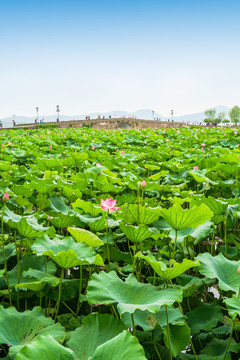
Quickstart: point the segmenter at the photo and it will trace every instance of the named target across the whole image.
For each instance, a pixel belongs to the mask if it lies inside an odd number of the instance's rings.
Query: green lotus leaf
[[[77,359],[86,360],[90,359],[94,354],[97,348],[101,345],[112,339],[126,329],[122,322],[109,314],[91,314],[82,319],[82,326],[78,328],[74,331],[69,333],[69,337],[66,343],[66,346],[74,351],[77,356]]]
[[[194,200],[194,204],[195,203],[198,205],[205,203],[210,209],[213,213],[213,215],[214,215],[212,219],[215,224],[218,224],[223,221],[227,214],[229,204],[228,203],[228,202],[223,201],[210,196],[209,197],[205,199],[206,198],[198,199]]]
[[[83,215],[77,213],[77,216],[80,221],[88,225],[92,231],[96,232],[99,231],[106,229],[106,224],[105,220],[106,220],[105,214],[101,216],[95,217],[93,217],[87,214]]]
[[[184,210],[180,205],[175,204],[168,209],[161,209],[160,214],[168,223],[171,227],[177,231],[182,230],[189,227],[191,228],[195,228],[200,225],[204,223],[208,220],[211,220],[213,214],[209,208],[204,204],[198,207],[195,206],[189,209]]]
[[[131,274],[124,282],[117,276],[115,272],[112,271],[108,273],[101,272],[100,274],[94,273],[88,284],[87,293],[87,297],[89,304],[93,304],[97,303],[102,304],[117,303],[117,308],[121,316],[124,312],[134,313],[137,309],[144,310],[148,310],[151,312],[157,312],[164,305],[172,306],[174,302],[182,300],[182,291],[179,289],[168,288],[168,289],[161,290],[149,284],[144,284],[140,283],[136,280],[135,276]]]
[[[104,194],[108,193],[112,193],[116,194],[117,193],[121,193],[123,191],[123,187],[121,186],[115,186],[111,183],[105,183],[95,182],[95,185],[100,192]]]
[[[15,286],[17,288],[25,288],[34,291],[41,291],[45,286],[47,284],[50,286],[56,287],[59,283],[60,279],[52,275],[50,275],[38,270],[29,268],[27,271],[22,271],[22,275],[25,280],[21,279],[23,282],[20,283]]]
[[[163,306],[158,312],[152,313],[146,310],[145,311],[137,310],[134,313],[134,319],[135,325],[142,327],[144,331],[150,331],[154,329],[159,324],[162,328],[167,326],[166,315],[166,310]],[[169,324],[185,324],[186,317],[182,315],[180,308],[168,307],[168,320]],[[133,327],[132,326],[132,321],[130,313],[124,313],[121,318],[122,322],[129,328]]]
[[[226,303],[228,310],[229,315],[233,318],[234,318],[238,315],[240,318],[240,300],[238,296],[234,295],[233,294],[232,298],[224,299],[223,301]]]
[[[203,285],[205,285],[205,279],[207,278],[201,278],[201,279],[195,276],[185,275],[187,274],[183,274],[179,276],[176,278],[178,284],[181,285],[181,288],[183,292],[183,297],[189,297],[193,295],[197,289]]]
[[[58,171],[45,170],[43,179],[53,179],[55,176],[56,175],[58,174]]]
[[[198,359],[201,360],[223,360],[226,349],[229,339],[224,340],[222,339],[213,338],[207,345],[204,349],[200,351],[200,355],[198,355]],[[232,359],[231,354],[231,352],[236,353],[238,353],[240,349],[240,344],[237,344],[234,339],[231,339],[230,346],[229,346],[227,355],[225,359],[226,360],[230,360]]]
[[[27,188],[23,185],[21,185],[13,184],[10,189],[11,189],[12,192],[17,195],[21,195],[26,197],[28,198],[32,195],[32,191]]]
[[[49,221],[56,227],[60,229],[63,229],[73,225],[76,226],[80,225],[78,220],[75,214],[73,215],[66,215],[62,213],[59,213],[59,215],[55,217],[50,216],[50,217]]]
[[[39,258],[35,255],[30,254],[26,254],[20,261],[20,274],[19,283],[21,283],[26,282],[26,278],[23,277],[23,272],[27,271],[30,269],[34,270],[33,269],[43,272],[45,271],[45,263],[44,258]],[[18,265],[16,264],[14,268],[8,272],[9,281],[10,287],[16,286],[17,285],[18,273]],[[51,262],[53,261],[48,261],[47,264],[47,274],[49,275],[53,275],[56,271],[56,267],[54,263]],[[5,286],[5,281],[4,279],[0,279],[0,287]]]
[[[83,243],[76,243],[72,238],[68,237],[61,239],[55,237],[52,241],[48,236],[44,236],[36,240],[32,246],[32,250],[35,250],[38,256],[48,256],[62,268],[66,269],[81,265],[93,264],[101,266],[104,266],[103,260],[99,254],[96,254],[94,250],[89,246]]]
[[[221,254],[214,257],[207,253],[199,254],[196,259],[200,261],[201,266],[199,268],[199,272],[207,277],[211,279],[217,278],[219,283],[219,289],[226,291],[232,291],[238,294],[240,283],[240,277],[237,272],[238,266],[240,265],[240,261],[231,261],[226,258]]]
[[[189,173],[194,179],[195,180],[199,183],[203,183],[204,182],[209,183],[213,185],[217,185],[218,183],[218,181],[213,181],[206,176],[204,175],[206,171],[207,170],[203,170],[201,174],[201,170],[196,170],[198,171],[190,171]]]
[[[129,359],[140,360],[147,360],[145,356],[144,351],[142,347],[139,343],[136,337],[132,336],[128,331],[124,330],[123,332],[112,339],[101,345],[97,348],[94,354],[91,359],[92,360],[125,360]]]
[[[209,221],[205,221],[202,225],[197,226],[195,229],[190,228],[186,228],[182,230],[178,231],[177,238],[177,243],[182,243],[186,237],[187,239],[188,235],[190,239],[194,239],[194,245],[198,244],[199,242],[203,240],[208,236],[210,235],[212,231],[212,227],[213,223]],[[173,241],[175,238],[175,230],[171,229],[171,231],[169,235]]]
[[[218,304],[216,303],[207,304],[209,303],[203,303],[202,305],[197,308],[196,308],[190,312],[187,313],[188,321],[188,323],[191,329],[191,333],[193,334],[197,334],[202,330],[206,331],[210,331],[212,329],[217,326],[218,322],[223,322],[224,318],[220,308]]]
[[[147,208],[143,206],[139,206],[135,204],[130,204],[121,214],[121,216],[125,221],[128,224],[143,224],[148,225],[154,222],[159,219],[160,213],[160,209],[158,208]]]
[[[127,225],[122,222],[121,221],[120,228],[129,240],[130,240],[134,243],[138,243],[150,238],[154,235],[154,232],[150,230],[149,231],[149,227],[143,224],[138,226],[128,225]]]
[[[95,247],[96,247],[100,246],[104,244],[102,240],[101,240],[94,234],[84,229],[69,227],[68,226],[68,231],[73,237],[76,242],[83,242],[90,246]]]
[[[44,316],[40,307],[35,307],[32,311],[19,312],[13,307],[5,309],[0,305],[0,321],[1,325],[0,336],[0,344],[7,344],[11,345],[10,351],[11,357],[15,354],[14,358],[19,351],[19,354],[26,344],[33,345],[35,340],[40,336],[45,335],[50,335],[56,342],[63,343],[66,335],[65,330],[59,323],[55,324],[53,320]]]
[[[51,335],[42,335],[33,340],[30,344],[27,344],[22,347],[20,351],[15,352],[13,348],[10,348],[10,359],[21,360],[30,360],[34,359],[49,360],[73,360],[77,358],[74,352],[61,345],[53,339]]]
[[[5,256],[7,261],[10,257],[17,255],[16,254],[16,248],[14,244],[12,243],[7,244],[9,245],[4,246]],[[0,264],[4,264],[4,259],[2,247],[0,249]]]
[[[169,326],[170,334],[171,352],[174,358],[175,357],[180,353],[180,352],[186,348],[190,341],[190,329],[187,324],[182,324],[176,325],[170,324]],[[169,348],[169,343],[168,332],[167,327],[164,327],[163,331],[164,335],[164,342],[167,348]]]
[[[154,270],[159,276],[163,281],[168,281],[182,274],[191,268],[195,267],[200,265],[199,261],[193,261],[186,259],[184,259],[182,263],[175,262],[172,267],[168,268],[167,268],[165,263],[162,261],[157,261],[153,255],[152,254],[147,256],[144,255],[140,252],[136,254],[136,257],[143,259],[149,263]]]
[[[38,237],[42,235],[42,233],[46,233],[50,235],[54,236],[55,232],[54,228],[50,227],[45,227],[39,224],[37,220],[34,216],[22,217],[18,215],[15,214],[6,207],[5,206],[4,218],[4,222],[8,224],[11,228],[15,229],[24,237],[29,238],[33,238]]]
[[[66,205],[59,197],[52,197],[48,200],[50,200],[50,206],[53,211],[63,213],[61,214],[68,215],[74,215],[74,213],[71,208]]]
[[[29,189],[32,190],[36,190],[40,193],[49,193],[55,188],[55,184],[50,180],[46,179],[39,179],[38,177],[37,181],[32,181],[28,184],[25,184],[24,186]]]
[[[102,210],[100,206],[98,207],[91,203],[83,200],[77,199],[73,204],[72,202],[72,207],[75,208],[79,208],[83,210],[84,212],[89,214],[94,217],[95,217],[100,213],[102,213]]]

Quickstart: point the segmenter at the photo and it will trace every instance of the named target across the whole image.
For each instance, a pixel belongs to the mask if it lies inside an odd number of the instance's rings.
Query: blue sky
[[[239,67],[240,45],[239,39],[240,31],[239,15],[240,5],[238,1],[194,0],[170,1],[153,0],[91,1],[61,0],[57,1],[17,0],[0,0],[0,118],[13,114],[34,116],[37,105],[42,116],[53,114],[58,103],[62,114],[69,115],[117,110],[134,111],[143,108],[148,108],[167,116],[173,108],[174,114],[179,115],[201,111],[216,105],[240,106],[240,74]]]

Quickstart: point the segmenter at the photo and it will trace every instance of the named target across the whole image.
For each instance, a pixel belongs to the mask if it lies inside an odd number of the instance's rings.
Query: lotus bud
[[[240,276],[240,264],[237,271],[237,272]]]
[[[141,187],[144,188],[148,185],[147,184],[144,179],[141,184]]]
[[[3,196],[3,202],[8,202],[9,200],[9,195],[7,191]]]

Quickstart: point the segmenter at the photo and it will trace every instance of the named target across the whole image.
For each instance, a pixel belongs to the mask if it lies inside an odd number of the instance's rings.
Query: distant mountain
[[[204,113],[207,110],[205,110],[199,113],[191,114],[180,116],[174,116],[174,121],[179,122],[185,122],[196,123],[203,122],[206,117]],[[217,117],[220,112],[224,112],[226,116],[226,119],[230,119],[228,114],[230,110],[230,108],[226,106],[217,106],[213,108],[216,109],[216,115]]]
[[[131,117],[135,117],[141,119],[152,120],[153,118],[157,118],[163,121],[171,118],[171,116],[167,117],[160,114],[150,109],[142,109],[134,112],[130,112],[119,110],[108,112],[101,113],[101,112],[88,113],[83,115],[77,115],[71,116],[65,115],[61,115],[60,118],[62,121],[79,120],[84,120],[88,115],[92,119],[96,119],[99,115],[102,117],[109,118],[110,115],[112,118]],[[3,127],[12,127],[12,120],[15,120],[16,124],[25,124],[34,123],[35,117],[18,116],[14,114],[12,116],[1,119]],[[199,113],[189,114],[181,116],[173,116],[174,122],[185,122],[196,123],[202,122],[205,118],[204,111]],[[229,117],[228,113],[230,109],[226,106],[217,106],[213,108],[216,109],[217,115],[220,112],[225,112],[227,120]],[[44,122],[56,122],[56,115],[52,115],[48,116],[44,116]]]

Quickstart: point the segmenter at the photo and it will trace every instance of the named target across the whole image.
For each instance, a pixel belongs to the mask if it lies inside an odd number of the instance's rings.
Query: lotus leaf
[[[104,244],[102,240],[101,240],[94,234],[84,229],[70,227],[67,229],[69,232],[73,237],[76,242],[81,242],[85,243],[90,246],[95,247],[96,247],[100,246]]]
[[[195,228],[203,223],[208,220],[211,220],[213,214],[209,208],[204,204],[198,207],[193,207],[189,209],[184,210],[180,205],[175,204],[168,209],[161,209],[160,214],[168,223],[171,227],[177,231],[182,230],[189,227],[191,228]]]
[[[232,298],[224,299],[223,301],[226,303],[228,310],[229,315],[233,318],[234,318],[238,315],[240,318],[240,300],[238,296],[234,295],[233,294]]]
[[[48,256],[62,268],[66,269],[81,265],[93,264],[97,265],[104,266],[103,260],[99,254],[96,254],[94,250],[89,246],[83,243],[76,243],[72,238],[68,237],[61,239],[55,237],[52,241],[48,236],[44,236],[36,240],[33,245],[31,249],[35,250],[38,256]]]
[[[207,277],[211,279],[217,278],[219,282],[219,289],[226,291],[232,291],[238,294],[240,283],[240,277],[237,272],[238,266],[240,265],[240,261],[231,261],[226,258],[221,254],[214,257],[207,253],[202,254],[198,254],[197,258],[200,262],[201,266],[199,268],[199,272]]]
[[[223,315],[220,308],[218,304],[214,303],[209,304],[207,303],[203,303],[200,307],[196,308],[190,312],[187,313],[188,321],[188,323],[191,329],[192,334],[196,334],[200,332],[201,330],[208,331],[209,331],[215,327],[218,323],[219,322],[223,322]]]
[[[66,334],[64,329],[59,323],[55,324],[53,320],[44,316],[40,307],[35,307],[32,311],[19,312],[13,307],[5,309],[0,305],[0,320],[1,324],[0,337],[0,344],[11,344],[10,353],[11,358],[15,358],[16,354],[21,353],[22,348],[24,352],[24,348],[26,344],[32,344],[34,351],[36,351],[39,345],[35,343],[36,347],[34,350],[34,343],[37,338],[43,335],[50,335],[56,341],[60,343],[64,341]]]
[[[199,266],[200,265],[199,261],[194,261],[196,262],[186,259],[184,259],[182,263],[177,263],[176,261],[173,265],[173,267],[167,268],[166,264],[162,261],[157,261],[153,255],[144,256],[144,255],[140,252],[136,254],[136,257],[143,259],[149,263],[154,270],[159,276],[162,280],[167,282],[176,277],[177,277],[193,267]]]
[[[151,312],[157,312],[164,305],[172,306],[177,301],[181,301],[182,297],[182,291],[179,289],[168,288],[168,289],[161,290],[149,284],[142,284],[137,281],[134,275],[129,275],[124,283],[116,274],[114,271],[107,273],[102,272],[99,274],[94,273],[88,284],[87,293],[88,303],[93,304],[97,303],[102,304],[117,303],[117,308],[121,316],[124,312],[134,313],[137,309],[144,310],[148,310]]]
[[[170,334],[171,352],[174,357],[175,357],[182,351],[180,350],[185,350],[186,346],[189,344],[190,340],[190,329],[187,324],[183,324],[175,325],[169,324]],[[163,331],[164,333],[164,341],[165,345],[169,348],[169,343],[167,327],[164,327]]]
[[[82,326],[78,328],[74,331],[69,333],[69,337],[66,343],[67,347],[72,349],[77,356],[77,359],[86,360],[90,359],[94,354],[97,348],[101,345],[105,343],[118,335],[126,328],[121,321],[108,314],[91,314],[82,319]]]

